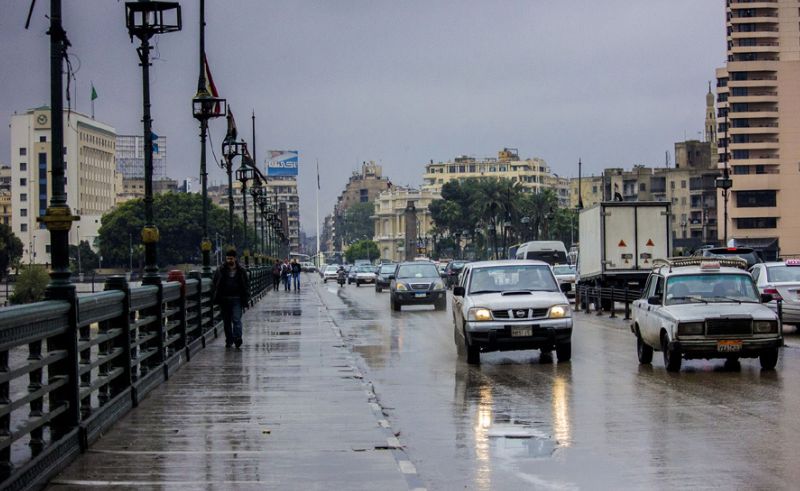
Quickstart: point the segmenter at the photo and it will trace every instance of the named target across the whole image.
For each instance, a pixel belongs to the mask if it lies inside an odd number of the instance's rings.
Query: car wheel
[[[667,372],[679,372],[682,364],[682,356],[679,350],[669,348],[668,339],[666,335],[662,335],[662,349],[664,362]]]
[[[637,332],[637,353],[638,359],[640,364],[649,364],[652,362],[653,354],[653,348],[645,343],[639,334]]]
[[[767,348],[760,353],[759,358],[760,364],[763,370],[773,370],[777,364],[778,358],[778,348]]]
[[[436,310],[446,310],[446,297],[442,297],[441,299],[437,299],[434,303],[434,306]]]
[[[390,300],[391,309],[394,311],[400,311],[401,309],[401,304],[393,297],[391,297]]]
[[[360,282],[356,281],[356,286],[359,287],[360,287]]]
[[[376,285],[375,290],[378,293],[382,292],[382,288],[381,287]]]
[[[568,343],[564,343],[556,345],[556,351],[557,359],[559,363],[564,362],[569,362],[571,358],[571,342],[566,342]]]
[[[476,365],[480,364],[480,348],[476,345],[471,345],[468,340],[466,334],[464,337],[464,345],[467,355],[466,360],[468,364],[472,365]]]
[[[454,340],[456,347],[458,356],[461,356],[465,353],[465,344],[462,340],[458,328],[454,325],[453,332],[454,336]]]

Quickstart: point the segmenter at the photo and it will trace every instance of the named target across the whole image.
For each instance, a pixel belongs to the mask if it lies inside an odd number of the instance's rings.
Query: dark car
[[[464,261],[452,261],[447,264],[442,274],[445,284],[447,288],[452,288],[456,284],[458,280],[458,276],[468,262]]]
[[[399,311],[402,305],[431,304],[438,310],[446,309],[446,290],[435,264],[429,261],[400,262],[396,268],[394,276],[390,283],[390,303],[392,310]]]
[[[394,263],[387,263],[381,265],[378,269],[376,273],[376,277],[375,288],[376,292],[381,292],[384,288],[388,289],[390,286],[391,280],[394,274],[397,265]]]
[[[747,267],[749,268],[758,263],[763,263],[762,259],[754,249],[745,247],[714,247],[710,248],[701,248],[692,255],[702,257],[738,257],[747,261]]]

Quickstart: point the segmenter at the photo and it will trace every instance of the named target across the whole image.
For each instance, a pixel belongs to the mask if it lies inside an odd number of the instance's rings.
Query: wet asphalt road
[[[347,343],[352,347],[392,426],[427,489],[635,489],[722,488],[796,489],[800,478],[800,349],[784,348],[776,371],[761,372],[757,359],[743,360],[739,371],[725,371],[721,360],[685,362],[680,374],[667,373],[657,352],[652,366],[639,366],[635,351],[635,341],[624,320],[574,313],[573,355],[571,363],[542,363],[538,352],[528,351],[481,354],[482,364],[472,368],[456,355],[449,299],[447,312],[434,311],[431,307],[403,307],[403,312],[390,312],[388,292],[378,293],[370,286],[318,284],[317,291]]]

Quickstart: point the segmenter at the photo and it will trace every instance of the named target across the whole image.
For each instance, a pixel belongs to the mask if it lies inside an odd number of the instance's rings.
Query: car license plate
[[[742,347],[742,340],[720,340],[717,344],[717,352],[737,352],[741,351]]]
[[[512,337],[530,337],[532,334],[532,326],[513,326],[511,329],[511,333]]]
[[[426,293],[416,293],[415,296],[417,298],[424,298],[426,297]]]

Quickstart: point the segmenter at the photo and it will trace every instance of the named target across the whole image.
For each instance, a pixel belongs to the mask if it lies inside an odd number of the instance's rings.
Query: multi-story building
[[[800,214],[795,212],[800,206],[800,193],[794,192],[800,185],[800,173],[797,166],[800,161],[800,4],[795,0],[766,0],[758,2],[747,0],[729,0],[726,7],[728,58],[726,66],[717,70],[718,111],[717,115],[720,168],[728,168],[733,183],[728,195],[727,226],[721,227],[720,238],[735,239],[740,245],[752,245],[773,253],[800,254]],[[720,206],[717,214],[721,223],[725,220],[726,206]],[[725,203],[720,189],[719,203]]]
[[[118,135],[116,142],[116,157],[117,171],[121,173],[125,179],[144,179],[144,138],[140,135]],[[153,172],[153,180],[156,181],[166,178],[167,156],[166,136],[158,136],[152,140],[153,142],[153,152],[152,156]]]
[[[520,160],[517,149],[505,148],[498,153],[498,158],[483,158],[479,159],[467,156],[456,157],[453,161],[435,163],[431,160],[425,167],[425,172],[423,176],[423,188],[435,193],[440,193],[444,183],[453,180],[465,180],[489,177],[494,178],[505,178],[515,182],[519,182],[523,189],[536,192],[540,189],[549,187],[553,184],[561,185],[568,189],[566,181],[562,183],[551,172],[544,160],[539,158],[532,158]]]
[[[299,204],[299,199],[296,176],[267,176],[267,181],[266,185],[267,195],[271,205],[278,209],[283,205],[285,206],[289,245],[289,251],[294,252],[299,251],[300,245]],[[248,202],[252,211],[251,199],[248,195]]]
[[[428,207],[432,201],[441,198],[439,193],[425,189],[413,189],[395,186],[379,194],[375,200],[375,211],[373,217],[375,229],[373,241],[378,244],[382,260],[399,261],[405,260],[405,210],[409,201],[413,201],[416,210],[417,220],[417,242],[418,252],[422,254],[430,254],[435,239],[433,235],[434,225]]]
[[[75,244],[86,239],[91,245],[98,234],[101,216],[115,206],[115,155],[116,133],[114,128],[80,113],[63,111],[65,165],[65,179],[67,204],[81,219],[73,224],[70,234],[70,243]],[[51,170],[51,112],[49,107],[40,107],[21,114],[14,114],[11,119],[11,159],[12,217],[14,232],[23,243],[24,249],[22,261],[43,264],[50,263],[50,236],[43,223],[36,222],[37,217],[44,215],[52,192],[49,177]]]
[[[11,200],[11,170],[10,166],[4,164],[0,164],[0,223],[11,226],[12,225]]]
[[[325,233],[328,237],[330,244],[325,250],[343,249],[342,242],[344,238],[337,232],[336,225],[343,223],[344,215],[351,206],[358,203],[373,203],[378,195],[392,186],[390,180],[382,175],[382,167],[371,160],[370,162],[362,162],[360,171],[353,171],[344,189],[337,199],[332,217],[330,228],[325,228]]]
[[[145,182],[144,178],[127,178],[122,176],[121,173],[117,172],[118,179],[117,200],[117,204],[133,199],[145,198]],[[179,191],[179,186],[176,180],[169,178],[161,178],[153,181],[153,194],[161,194]]]

